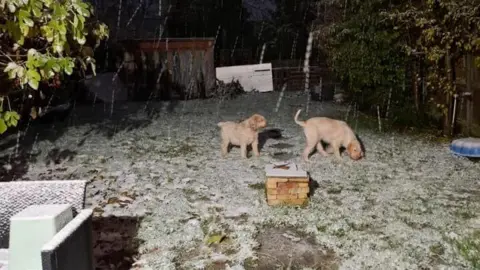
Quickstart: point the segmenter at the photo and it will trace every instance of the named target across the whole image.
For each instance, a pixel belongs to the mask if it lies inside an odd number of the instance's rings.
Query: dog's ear
[[[347,151],[350,153],[352,153],[355,149],[355,144],[352,142],[350,142],[347,147]]]
[[[249,119],[249,125],[253,130],[257,130],[259,127],[259,123],[263,122],[264,120],[263,116],[256,114]]]
[[[255,116],[251,117],[248,121],[248,124],[251,129],[253,130],[257,130],[258,128],[258,126],[257,121]]]
[[[349,155],[353,154],[352,153],[353,147],[353,144],[351,142],[347,145],[346,150]]]
[[[255,123],[257,123],[257,128],[262,128],[266,126],[267,124],[267,120],[265,119],[266,118],[260,115],[258,113],[255,117]]]

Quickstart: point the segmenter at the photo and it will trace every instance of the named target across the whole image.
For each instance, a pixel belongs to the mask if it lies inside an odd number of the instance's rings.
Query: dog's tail
[[[298,117],[301,111],[301,109],[299,109],[295,115],[294,119],[295,123],[303,127],[305,127],[306,124],[305,121],[300,121],[299,122]]]
[[[226,122],[218,122],[217,125],[218,127],[222,127],[225,123]]]

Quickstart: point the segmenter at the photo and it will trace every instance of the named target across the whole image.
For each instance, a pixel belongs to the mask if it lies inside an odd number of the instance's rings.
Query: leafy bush
[[[380,15],[380,11],[389,1],[371,1],[352,1],[344,19],[338,19],[333,23],[320,27],[322,49],[327,52],[329,64],[350,93],[352,97],[363,97],[358,100],[360,108],[376,108],[376,104],[384,108],[391,88],[395,97],[402,91],[402,86],[405,81],[405,69],[407,61],[407,56],[402,50],[399,40],[403,37],[399,31],[394,31],[392,25]]]
[[[82,0],[67,0],[63,1],[45,0],[0,0],[0,65],[6,75],[0,76],[1,91],[0,124],[0,134],[6,131],[6,127],[16,126],[20,115],[10,107],[5,112],[5,98],[9,103],[8,96],[11,92],[39,90],[40,83],[44,83],[50,86],[59,84],[59,76],[63,74],[71,75],[77,66],[85,70],[89,64],[95,71],[95,62],[90,53],[85,53],[89,49],[86,45],[88,39],[95,41],[95,47],[102,40],[108,38],[108,29],[106,25],[91,19],[93,12],[92,6]]]
[[[322,48],[328,54],[328,59],[336,74],[346,86],[348,90],[359,94],[354,96],[362,96],[363,108],[376,108],[376,105],[384,106],[386,97],[390,96],[401,103],[393,102],[399,107],[394,109],[399,112],[404,111],[408,116],[407,122],[438,118],[432,115],[431,107],[437,110],[433,115],[442,114],[444,133],[449,134],[450,122],[452,111],[452,97],[457,91],[455,81],[454,63],[459,59],[469,54],[477,56],[480,51],[480,18],[478,14],[480,0],[451,0],[441,1],[435,0],[419,1],[382,0],[348,1],[332,0],[328,8],[344,15],[327,24],[323,23],[319,28]],[[419,81],[420,75],[425,83],[425,91],[420,91]],[[476,57],[475,62],[480,65],[480,58]]]
[[[457,92],[455,73],[455,64],[457,60],[469,54],[477,56],[480,51],[480,17],[478,16],[479,0],[448,0],[444,1],[432,0],[425,1],[404,2],[392,10],[383,12],[383,16],[391,21],[404,33],[406,37],[410,37],[410,41],[403,44],[405,51],[409,54],[421,55],[426,67],[425,78],[429,103],[435,107],[443,116],[443,128],[445,134],[450,134],[453,95]],[[480,64],[480,58],[476,56],[475,62]]]

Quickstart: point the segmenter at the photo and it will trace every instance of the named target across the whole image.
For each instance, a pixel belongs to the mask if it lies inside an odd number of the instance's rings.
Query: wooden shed
[[[125,67],[131,66],[128,72],[124,73],[131,88],[133,87],[136,94],[144,97],[151,94],[153,89],[154,95],[162,99],[187,99],[204,98],[209,96],[210,92],[215,86],[214,45],[214,38],[167,38],[165,39],[140,39],[119,41],[124,49],[124,55],[123,59]],[[125,52],[130,55],[126,56]]]

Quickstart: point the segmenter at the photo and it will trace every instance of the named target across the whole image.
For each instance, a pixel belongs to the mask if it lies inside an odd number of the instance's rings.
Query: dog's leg
[[[312,151],[320,141],[317,136],[315,131],[307,127],[305,127],[304,130],[306,145],[302,156],[304,161],[308,161],[309,160],[309,156]]]
[[[247,144],[243,143],[240,146],[241,153],[241,157],[243,158],[247,158]]]
[[[305,148],[302,155],[304,161],[309,161],[309,156],[312,151],[315,147],[314,143],[313,145],[311,144],[307,144],[305,147]]]
[[[221,145],[221,151],[222,157],[225,157],[226,156],[228,152],[229,142],[228,140],[223,139]]]
[[[325,157],[329,155],[330,154],[325,151],[321,142],[318,142],[316,146],[317,151],[322,155]]]
[[[255,156],[258,157],[260,156],[259,149],[259,144],[258,140],[254,140],[252,143],[252,151],[253,151]]]
[[[343,161],[343,160],[340,153],[340,145],[338,145],[334,143],[332,143],[331,146],[333,149],[334,154],[337,160],[341,162]]]

